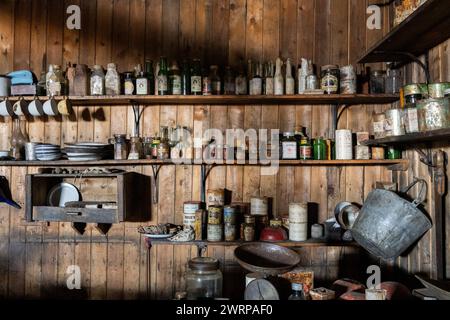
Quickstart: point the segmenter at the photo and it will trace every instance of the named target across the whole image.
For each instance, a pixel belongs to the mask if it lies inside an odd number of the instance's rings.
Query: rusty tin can
[[[223,211],[224,223],[227,223],[235,225],[238,223],[238,219],[237,208],[233,206],[225,206]]]
[[[211,206],[222,206],[224,205],[225,191],[224,189],[209,189],[207,192],[207,203],[208,207]]]
[[[222,206],[218,206],[214,205],[216,206],[210,206],[208,209],[208,224],[211,225],[216,224],[214,225],[222,224],[223,220],[223,208]]]
[[[201,209],[200,209],[195,212],[194,232],[195,230],[195,240],[203,240],[205,237],[206,218],[207,214],[205,210]]]
[[[372,147],[371,150],[372,159],[375,160],[384,160],[385,158],[385,149],[382,147]]]
[[[225,241],[235,241],[237,236],[237,234],[236,225],[234,224],[229,223],[225,223],[224,228],[224,237]]]
[[[255,225],[251,223],[244,223],[242,228],[243,230],[243,234],[242,239],[247,242],[251,242],[255,240]]]
[[[224,226],[221,224],[208,224],[207,229],[207,241],[214,242],[218,242],[222,241],[223,236],[223,232]]]

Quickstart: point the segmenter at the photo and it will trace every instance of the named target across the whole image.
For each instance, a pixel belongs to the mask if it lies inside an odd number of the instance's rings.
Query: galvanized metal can
[[[268,198],[266,197],[253,197],[255,198],[251,198],[251,215],[268,215]]]
[[[221,224],[208,224],[207,229],[207,241],[214,242],[218,242],[222,241],[223,235],[223,230],[224,226]]]
[[[439,83],[432,83],[428,85],[428,87],[429,97],[435,99],[444,98],[445,96],[445,92],[449,87],[450,89],[450,82],[443,82]]]
[[[224,223],[234,224],[235,225],[237,224],[238,220],[237,208],[233,206],[225,206],[224,209],[224,215],[223,213],[224,219]]]
[[[352,160],[353,158],[353,153],[352,134],[351,130],[343,129],[341,130],[336,130],[335,134],[336,140],[336,146],[335,144],[336,152],[336,159],[339,160]]]
[[[229,223],[225,223],[224,228],[224,237],[225,241],[235,241],[236,239],[237,234],[236,225],[234,224]]]
[[[355,145],[355,158],[358,160],[369,160],[370,158],[370,147],[368,146],[357,145],[356,147]]]
[[[390,109],[385,112],[386,116],[385,126],[384,127],[386,132],[386,136],[395,136],[404,135],[405,133],[403,122],[403,110],[401,109]]]
[[[222,224],[223,220],[223,207],[221,206],[210,206],[208,209],[208,225],[217,225]]]

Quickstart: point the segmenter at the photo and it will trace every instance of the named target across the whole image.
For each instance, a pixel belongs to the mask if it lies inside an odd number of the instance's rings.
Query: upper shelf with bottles
[[[427,0],[415,11],[397,26],[392,29],[389,33],[366,52],[357,62],[362,63],[387,62],[404,62],[412,60],[409,55],[417,56],[427,53],[429,50],[450,38],[450,4],[448,0]]]

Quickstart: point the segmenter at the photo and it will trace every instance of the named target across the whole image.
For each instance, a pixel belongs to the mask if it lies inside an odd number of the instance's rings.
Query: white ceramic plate
[[[73,185],[69,183],[63,182],[56,185],[49,191],[48,196],[48,202],[50,206],[64,207],[66,202],[77,201],[81,201],[81,196],[78,189]]]
[[[160,234],[156,235],[150,234],[143,234],[144,237],[156,239],[164,239],[169,238],[173,236],[173,234]]]

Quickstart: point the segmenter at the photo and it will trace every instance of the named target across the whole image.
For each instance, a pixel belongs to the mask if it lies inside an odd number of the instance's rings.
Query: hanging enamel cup
[[[72,105],[70,100],[65,97],[64,99],[58,102],[57,108],[59,113],[63,115],[70,115],[72,111]]]
[[[59,114],[58,109],[58,104],[54,98],[52,97],[43,104],[43,109],[45,114],[51,116],[55,116]]]
[[[28,111],[30,115],[35,116],[40,116],[44,115],[44,111],[42,102],[37,98],[39,97],[35,97],[34,100],[31,101],[28,106]]]
[[[28,102],[23,99],[25,98],[21,97],[19,100],[14,103],[13,108],[14,114],[18,116],[22,116],[26,114],[27,114],[28,111],[27,110]]]
[[[6,99],[0,102],[0,116],[14,116],[13,104],[9,100],[8,98],[4,98]]]

